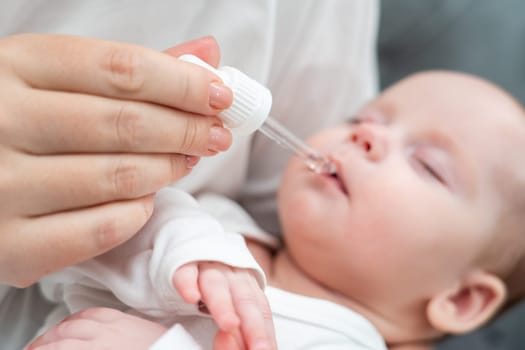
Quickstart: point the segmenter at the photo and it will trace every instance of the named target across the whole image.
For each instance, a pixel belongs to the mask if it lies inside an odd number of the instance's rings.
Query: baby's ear
[[[475,271],[462,280],[460,284],[443,291],[432,298],[427,306],[427,317],[431,325],[437,330],[445,333],[458,334],[464,333],[475,329],[487,321],[495,314],[506,298],[506,288],[501,279],[493,275],[483,271]]]

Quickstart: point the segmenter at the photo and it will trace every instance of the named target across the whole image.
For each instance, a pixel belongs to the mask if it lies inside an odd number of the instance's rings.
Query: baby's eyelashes
[[[412,161],[419,172],[431,178],[441,185],[448,187],[449,183],[449,171],[446,171],[450,165],[447,157],[443,150],[437,149],[436,148],[422,145],[414,145],[408,155],[413,159]]]
[[[423,160],[418,160],[425,172],[437,181],[445,185],[446,183],[440,173],[431,165],[427,162]]]
[[[360,117],[354,115],[345,119],[345,124],[352,125],[360,124],[362,121]]]

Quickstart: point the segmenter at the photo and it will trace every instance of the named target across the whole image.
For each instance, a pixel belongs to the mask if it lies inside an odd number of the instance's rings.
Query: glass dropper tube
[[[326,157],[323,156],[292,133],[270,116],[268,116],[258,130],[277,144],[283,148],[288,150],[303,160],[309,169],[318,174],[336,174],[336,165]]]

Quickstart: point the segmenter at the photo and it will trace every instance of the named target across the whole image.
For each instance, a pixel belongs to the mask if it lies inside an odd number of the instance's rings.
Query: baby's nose
[[[368,124],[359,125],[352,130],[350,136],[350,141],[360,148],[365,156],[372,161],[378,161],[382,159],[386,154],[387,148],[385,136],[378,128],[377,126]]]

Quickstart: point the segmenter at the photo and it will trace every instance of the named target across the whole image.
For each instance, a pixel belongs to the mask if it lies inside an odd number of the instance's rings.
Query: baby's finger
[[[198,282],[198,278],[199,272],[197,263],[189,263],[182,266],[176,270],[173,276],[172,281],[174,287],[178,292],[182,296],[183,300],[190,304],[195,304],[201,299],[201,295],[199,289]]]
[[[240,333],[237,329],[231,332],[226,332],[218,330],[214,340],[213,346],[213,350],[245,350],[246,347]]]
[[[230,331],[239,325],[239,319],[236,314],[232,303],[231,294],[228,282],[224,275],[224,271],[219,270],[219,267],[211,268],[207,269],[206,266],[210,266],[206,263],[199,263],[199,284],[203,300],[208,310],[220,329],[226,331]]]
[[[233,301],[237,313],[241,320],[241,326],[244,339],[249,349],[255,349],[259,350],[268,349],[276,349],[275,336],[271,311],[265,295],[253,278],[246,278],[247,276],[233,274],[228,276],[231,279],[236,279],[241,280],[236,282],[237,287],[231,289]],[[234,282],[230,281],[230,285]]]

